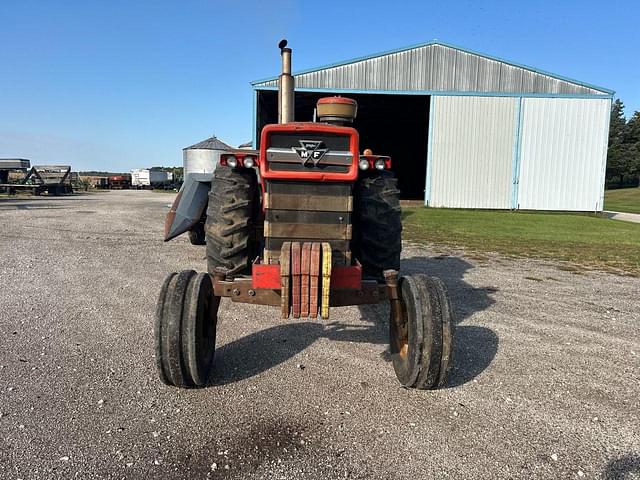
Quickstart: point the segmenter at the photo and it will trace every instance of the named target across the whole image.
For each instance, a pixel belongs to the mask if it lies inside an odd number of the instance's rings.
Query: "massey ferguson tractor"
[[[361,153],[358,132],[350,126],[357,114],[356,101],[341,97],[320,98],[316,108],[317,122],[294,122],[294,79],[291,74],[291,50],[284,39],[280,44],[283,71],[279,78],[278,123],[263,127],[259,151],[237,150],[222,156],[213,174],[189,174],[165,220],[165,241],[204,225],[208,270],[205,274],[190,270],[170,274],[164,281],[157,304],[155,327],[155,357],[161,382],[178,387],[200,387],[215,383],[214,358],[218,312],[223,296],[234,302],[279,307],[282,320],[305,318],[327,320],[332,307],[382,303],[390,303],[389,348],[395,373],[402,386],[429,390],[444,385],[452,360],[453,312],[441,281],[422,274],[399,276],[402,232],[399,193],[388,156],[375,155],[368,149]]]

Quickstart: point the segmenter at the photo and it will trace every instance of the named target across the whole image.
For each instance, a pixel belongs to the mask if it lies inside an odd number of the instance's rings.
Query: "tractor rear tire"
[[[367,174],[358,181],[355,188],[355,198],[356,206],[354,214],[354,225],[356,237],[353,248],[356,257],[362,265],[364,276],[382,279],[384,270],[400,270],[401,237],[402,227],[401,219],[400,192],[397,186],[397,180],[390,171],[375,171]]]
[[[254,229],[258,200],[257,178],[254,169],[231,168],[227,166],[218,165],[215,170],[209,197],[205,226],[208,272],[212,275],[217,267],[225,270],[227,275],[231,277],[250,273],[253,257],[256,253]]]
[[[444,385],[452,363],[453,329],[454,322],[453,313],[444,284],[438,279],[419,274],[401,278],[400,288],[403,317],[397,322],[392,318],[390,322],[390,351],[394,369],[399,382],[406,388],[434,389]]]

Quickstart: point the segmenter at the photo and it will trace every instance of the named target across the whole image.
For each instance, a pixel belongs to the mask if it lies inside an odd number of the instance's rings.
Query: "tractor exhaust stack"
[[[294,94],[295,82],[294,78],[291,74],[291,48],[286,48],[288,40],[284,39],[279,42],[279,48],[281,49],[282,67],[282,72],[279,77],[278,100],[278,123],[288,123],[294,121]]]

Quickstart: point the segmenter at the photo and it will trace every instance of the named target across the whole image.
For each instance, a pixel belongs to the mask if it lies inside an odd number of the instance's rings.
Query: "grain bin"
[[[184,174],[193,173],[213,173],[221,154],[233,148],[213,136],[207,139],[183,149],[183,160]]]

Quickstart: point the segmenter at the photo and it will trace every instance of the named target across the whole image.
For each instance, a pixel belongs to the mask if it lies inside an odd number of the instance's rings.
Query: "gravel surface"
[[[184,236],[165,244],[161,238],[164,216],[174,195],[127,191],[57,198],[0,199],[0,479],[94,478],[373,479],[478,478],[640,478],[640,279],[593,272],[579,273],[544,262],[497,257],[472,259],[459,252],[437,256],[424,247],[404,246],[403,273],[424,272],[443,278],[449,289],[457,316],[454,369],[447,387],[437,391],[415,391],[399,388],[386,353],[388,309],[380,307],[334,309],[329,322],[280,321],[277,310],[222,302],[214,387],[198,390],[180,390],[163,386],[157,378],[153,356],[153,312],[159,287],[168,271],[205,268],[203,247],[191,246]]]

